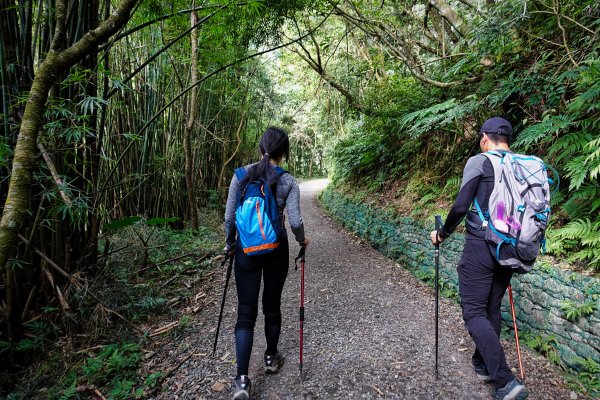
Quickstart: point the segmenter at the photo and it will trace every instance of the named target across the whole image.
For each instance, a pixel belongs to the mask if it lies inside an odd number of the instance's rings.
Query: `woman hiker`
[[[235,277],[238,300],[238,310],[235,331],[235,345],[237,365],[237,374],[234,381],[234,399],[243,400],[249,399],[251,383],[248,377],[249,363],[253,344],[254,328],[258,312],[258,299],[262,276],[264,283],[262,302],[262,307],[265,318],[264,328],[267,346],[264,356],[265,373],[277,373],[284,362],[284,357],[277,351],[282,321],[280,306],[282,292],[288,272],[289,264],[289,250],[287,234],[284,225],[283,209],[287,208],[288,221],[297,242],[303,247],[307,247],[309,242],[304,233],[304,226],[300,211],[300,196],[298,183],[292,175],[282,170],[279,166],[289,155],[289,139],[284,130],[271,126],[264,133],[258,146],[263,157],[259,162],[245,166],[243,171],[237,170],[232,179],[229,189],[225,214],[226,254],[235,254]],[[252,249],[243,247],[236,226],[236,209],[238,205],[238,196],[245,192],[249,184],[258,181],[270,188],[275,197],[281,226],[277,244],[263,245],[269,248],[269,252],[256,255],[252,254]],[[258,219],[263,237],[263,221],[266,216],[261,216],[258,212]]]

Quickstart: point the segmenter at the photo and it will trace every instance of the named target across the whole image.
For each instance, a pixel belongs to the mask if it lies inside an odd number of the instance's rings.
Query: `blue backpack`
[[[259,179],[248,183],[244,189],[237,192],[236,223],[238,235],[244,253],[249,256],[261,255],[271,252],[279,246],[280,234],[283,228],[283,220],[280,216],[275,194],[267,184]],[[247,173],[243,166],[235,170],[236,177],[240,183]],[[278,177],[287,171],[275,166],[275,171]]]

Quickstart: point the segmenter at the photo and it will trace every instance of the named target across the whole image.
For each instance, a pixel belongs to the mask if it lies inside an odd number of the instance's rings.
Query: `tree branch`
[[[56,6],[56,24],[52,42],[50,47],[50,51],[57,52],[60,50],[64,37],[65,33],[65,28],[66,16],[67,12],[66,7],[65,0],[58,0]]]
[[[130,80],[149,64],[157,58],[161,54],[171,47],[173,45],[186,36],[200,25],[204,23],[222,9],[226,7],[229,3],[222,6],[216,10],[212,13],[198,21],[198,22],[182,33],[166,45],[159,50],[140,65],[121,82],[124,84]],[[103,99],[107,100],[119,90],[117,88],[113,88]]]

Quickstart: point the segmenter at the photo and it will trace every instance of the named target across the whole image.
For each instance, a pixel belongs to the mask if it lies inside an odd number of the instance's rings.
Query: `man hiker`
[[[449,236],[466,216],[466,239],[462,257],[458,266],[459,287],[463,319],[476,347],[470,363],[479,379],[494,384],[494,400],[526,399],[529,391],[513,374],[507,364],[500,340],[501,316],[501,302],[514,272],[498,264],[485,239],[485,222],[481,220],[477,211],[470,208],[476,199],[484,214],[488,211],[488,204],[495,182],[493,165],[489,158],[482,154],[470,157],[465,166],[461,186],[456,200],[449,213],[444,225],[440,231],[432,231],[430,235],[433,244],[440,244]],[[495,117],[484,122],[479,132],[479,145],[482,152],[494,151],[499,153],[510,152],[509,146],[513,137],[512,125],[504,118]]]

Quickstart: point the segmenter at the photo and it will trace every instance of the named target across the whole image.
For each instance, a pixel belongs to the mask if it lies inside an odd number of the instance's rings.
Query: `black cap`
[[[499,117],[494,117],[485,121],[482,125],[480,129],[480,133],[499,134],[499,135],[512,136],[513,132],[512,126],[509,121],[503,118]]]

